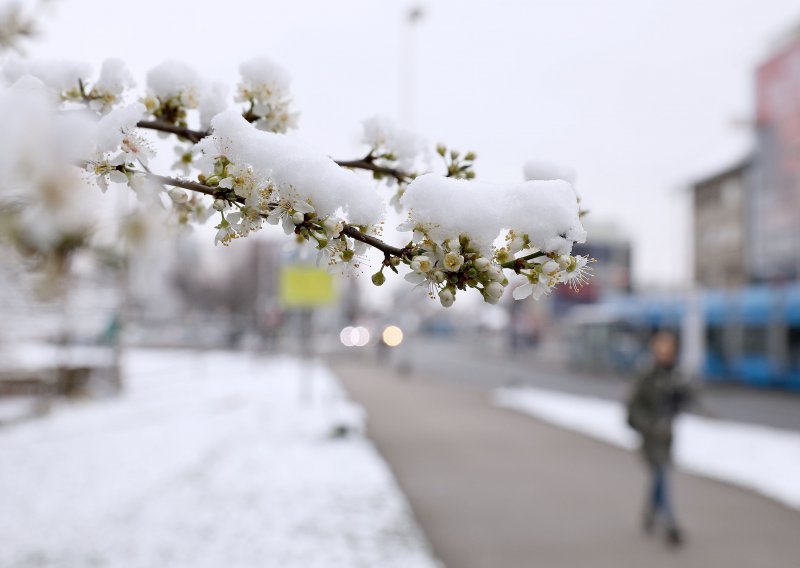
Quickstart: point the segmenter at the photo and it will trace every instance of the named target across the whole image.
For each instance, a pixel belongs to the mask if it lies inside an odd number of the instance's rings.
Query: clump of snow
[[[363,136],[362,141],[378,153],[391,153],[397,163],[397,167],[402,171],[413,171],[416,162],[419,157],[423,157],[426,149],[426,142],[414,132],[400,127],[392,120],[384,116],[376,115],[363,121]]]
[[[575,170],[570,167],[552,162],[537,160],[528,160],[523,167],[524,178],[529,181],[544,180],[565,180],[574,186],[577,176]]]
[[[4,180],[0,187],[0,202],[14,202],[16,206],[22,206],[17,222],[10,222],[8,228],[29,246],[44,247],[55,245],[65,236],[74,236],[85,232],[93,221],[92,211],[87,211],[80,191],[88,186],[76,175],[73,166],[91,149],[94,121],[86,114],[78,112],[58,114],[54,109],[53,92],[42,81],[31,76],[24,76],[10,87],[0,89],[0,116],[2,120],[0,131],[0,164]]]
[[[134,87],[136,83],[127,65],[121,59],[110,58],[103,62],[98,80],[94,83],[93,88],[95,90],[117,96],[121,95],[125,90]]]
[[[736,484],[756,491],[795,508],[800,508],[800,432],[786,431],[768,427],[705,418],[692,415],[681,415],[676,422],[675,461],[677,466],[690,472]],[[494,397],[498,405],[520,411],[552,423],[628,449],[638,447],[638,436],[626,425],[626,408],[619,402],[528,387],[521,389],[500,389]]]
[[[244,119],[236,109],[229,109],[212,120],[213,135],[201,141],[198,146],[205,156],[197,163],[205,171],[213,170],[213,160],[219,156],[225,156],[235,164],[251,166],[256,174],[270,179],[281,196],[291,200],[309,201],[320,216],[331,216],[341,210],[344,217],[351,223],[359,225],[372,225],[378,221],[383,211],[383,202],[371,184],[351,171],[341,168],[325,154],[312,150],[297,140],[280,134],[257,130]]]
[[[184,105],[191,108],[195,107],[202,91],[203,81],[192,67],[180,61],[168,60],[152,69],[147,74],[147,86],[151,94],[162,100],[166,100],[174,98],[181,100]]]
[[[291,82],[291,77],[287,70],[267,57],[260,56],[251,59],[240,64],[239,69],[241,79],[240,90],[244,93],[248,93],[254,96],[259,95],[265,98],[282,98],[288,94]]]
[[[112,110],[97,122],[96,136],[97,150],[101,152],[107,152],[116,150],[122,142],[125,133],[133,129],[138,121],[142,118],[146,111],[145,106],[141,103],[137,102],[132,104]]]
[[[284,68],[266,57],[257,57],[240,64],[241,83],[240,81],[236,97],[236,102],[246,102],[251,104],[247,111],[255,126],[259,129],[277,133],[283,133],[297,126],[298,113],[290,110],[291,101],[289,97],[290,75]]]
[[[127,356],[126,389],[119,399],[57,407],[48,417],[0,430],[0,543],[0,566],[118,566],[128,568],[163,566],[202,568],[272,566],[307,568],[339,566],[379,566],[389,568],[432,568],[436,566],[390,472],[371,443],[352,428],[342,437],[340,424],[360,425],[361,409],[348,400],[332,374],[318,363],[217,352],[133,351]]]
[[[218,82],[214,82],[205,87],[200,97],[198,109],[199,111],[201,130],[207,130],[210,128],[212,119],[229,107],[229,87],[224,83]]]
[[[63,60],[31,59],[25,59],[17,57],[11,57],[3,63],[3,75],[7,84],[12,84],[22,77],[29,75],[37,78],[50,89],[60,93],[79,89],[79,81],[86,82],[91,75],[91,66],[82,62]]]
[[[469,235],[474,244],[484,251],[488,251],[494,242],[504,231],[512,229],[519,234],[527,234],[533,246],[545,252],[569,253],[574,242],[583,242],[587,236],[578,215],[578,204],[574,190],[568,182],[560,180],[502,184],[446,178],[433,174],[425,174],[412,181],[400,201],[409,211],[411,224],[425,227],[430,237],[439,242],[456,239],[463,234]]]

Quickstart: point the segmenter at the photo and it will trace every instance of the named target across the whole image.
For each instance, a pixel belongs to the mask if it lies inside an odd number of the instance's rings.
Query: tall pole
[[[424,18],[424,11],[420,5],[413,5],[405,11],[401,37],[398,84],[399,91],[398,110],[398,116],[399,122],[409,128],[413,129],[415,125],[416,69],[416,42],[416,26]]]

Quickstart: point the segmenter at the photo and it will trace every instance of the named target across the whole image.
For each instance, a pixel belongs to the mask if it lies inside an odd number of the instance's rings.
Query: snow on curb
[[[791,507],[800,509],[800,433],[761,426],[712,419],[684,414],[676,422],[675,460],[678,467],[689,472],[739,485],[781,502]],[[495,392],[494,400],[497,405],[531,415],[545,421],[604,441],[628,449],[638,447],[638,437],[626,424],[624,405],[618,402],[529,387],[500,389]]]
[[[0,430],[0,566],[89,566],[205,568],[298,567],[307,568],[366,566],[429,568],[436,566],[387,465],[363,434],[363,410],[348,400],[333,375],[319,364],[284,358],[271,359],[225,352],[135,351],[128,357],[126,391],[121,398],[61,405],[47,418]]]

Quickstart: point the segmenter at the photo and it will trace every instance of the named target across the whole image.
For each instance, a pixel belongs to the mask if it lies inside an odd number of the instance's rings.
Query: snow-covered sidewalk
[[[321,365],[286,359],[257,358],[242,354],[139,350],[128,355],[126,392],[121,398],[63,405],[46,418],[0,430],[0,566],[79,567],[88,566],[187,568],[377,566],[411,568],[436,566],[389,469],[362,433],[363,411],[346,399],[335,378]]]
[[[675,462],[678,466],[686,471],[746,487],[795,508],[800,508],[800,433],[755,425],[711,419],[692,415],[682,415],[676,422]],[[530,387],[498,389],[495,393],[495,401],[498,405],[525,413],[556,425],[594,437],[615,445],[630,449],[638,447],[637,435],[627,426],[624,406],[618,402]]]

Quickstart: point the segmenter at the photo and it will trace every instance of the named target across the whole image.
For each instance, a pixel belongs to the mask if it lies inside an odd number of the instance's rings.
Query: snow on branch
[[[383,253],[371,281],[383,285],[386,269],[397,274],[402,264],[407,267],[406,278],[449,307],[460,290],[475,289],[491,304],[500,301],[514,273],[524,284],[513,292],[516,298],[547,293],[558,283],[581,284],[588,276],[587,258],[572,255],[572,244],[586,240],[571,170],[531,161],[524,168],[527,181],[505,184],[475,181],[475,153],[429,146],[422,138],[379,116],[363,122],[363,157],[338,162],[286,132],[297,128],[298,114],[293,105],[288,71],[264,57],[242,63],[236,89],[208,80],[182,62],[167,61],[148,72],[143,92],[134,93],[135,80],[122,60],[106,60],[95,81],[90,66],[63,61],[41,61],[11,57],[1,66],[5,86],[0,89],[0,161],[7,178],[0,191],[0,214],[7,228],[2,235],[22,249],[42,257],[64,255],[77,248],[91,246],[95,221],[85,192],[123,186],[137,194],[139,215],[163,224],[165,209],[176,224],[200,224],[217,215],[215,242],[226,245],[261,229],[266,224],[280,225],[286,234],[317,249],[318,262],[342,273],[359,272],[369,261],[368,248]],[[393,245],[381,239],[386,207],[389,203],[408,217],[400,229],[411,234],[405,244]],[[173,173],[152,171],[151,166],[170,144],[175,154]],[[392,188],[388,201],[382,186]],[[442,162],[434,166],[436,153]]]

